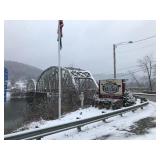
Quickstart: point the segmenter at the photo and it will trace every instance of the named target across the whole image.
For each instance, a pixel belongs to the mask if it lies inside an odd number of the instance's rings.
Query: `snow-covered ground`
[[[95,139],[111,139],[109,140],[116,139],[155,139],[156,137],[156,128],[147,129],[147,133],[143,135],[135,135],[134,133],[128,132],[128,131],[132,125],[133,126],[135,122],[136,122],[144,118],[151,117],[155,117],[156,115],[156,103],[150,101],[148,105],[144,107],[144,109],[143,110],[139,109],[134,112],[129,112],[124,114],[123,117],[118,116],[110,118],[106,121],[106,123],[102,121],[87,125],[83,127],[81,132],[78,132],[76,128],[44,137],[43,139],[49,139],[70,140]],[[85,109],[80,109],[74,112],[64,115],[61,119],[46,121],[42,120],[38,122],[34,122],[26,126],[25,127],[25,128],[32,129],[38,127],[38,128],[42,128],[52,126],[69,122],[77,120],[94,116],[110,112],[113,110],[99,109],[94,107],[90,107]],[[139,103],[138,101],[137,104]]]

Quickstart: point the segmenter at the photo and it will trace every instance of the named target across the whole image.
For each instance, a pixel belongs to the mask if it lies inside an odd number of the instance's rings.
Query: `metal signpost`
[[[80,97],[79,95],[81,102],[81,107],[85,106],[84,105],[84,94],[85,93],[81,92]]]

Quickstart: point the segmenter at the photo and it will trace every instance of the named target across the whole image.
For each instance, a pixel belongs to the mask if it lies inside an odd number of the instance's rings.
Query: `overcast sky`
[[[61,52],[61,62],[62,66],[68,66],[79,67],[83,69],[89,70],[93,73],[104,73],[109,74],[113,73],[113,44],[116,43],[128,41],[134,41],[156,35],[156,26],[155,21],[87,21],[68,21],[64,21],[63,34],[63,48]],[[5,21],[4,43],[5,53],[5,60],[9,60],[16,61],[35,66],[44,69],[58,64],[57,43],[57,21],[28,21]],[[148,40],[137,43],[130,44],[117,47],[116,51],[117,63],[117,72],[126,72],[129,68],[133,70],[137,64],[137,60],[147,55],[153,55],[154,59],[156,50],[155,46],[156,44],[155,38],[153,38]]]

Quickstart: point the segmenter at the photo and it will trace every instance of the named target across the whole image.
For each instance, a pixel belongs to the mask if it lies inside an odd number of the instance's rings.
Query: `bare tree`
[[[153,67],[153,71],[152,84],[152,89],[155,90],[156,90],[156,64],[154,64]]]
[[[153,66],[153,62],[152,58],[153,60],[152,56],[148,56],[148,55],[143,58],[144,59],[138,60],[139,67],[141,67],[143,71],[147,74],[148,81],[149,83],[149,88],[151,92],[153,88],[152,87],[152,76]]]
[[[134,81],[135,80],[138,87],[141,87],[140,83],[136,77],[134,73],[135,72],[129,71],[129,73],[132,77]]]

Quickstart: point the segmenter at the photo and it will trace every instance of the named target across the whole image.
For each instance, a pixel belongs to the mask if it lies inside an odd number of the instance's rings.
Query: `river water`
[[[49,117],[49,119],[56,119],[58,114],[58,113],[55,106],[51,105],[51,108],[47,108],[47,104],[44,103],[44,105],[38,104],[37,106],[31,102],[28,103],[27,99],[23,98],[18,98],[16,99],[10,99],[5,102],[4,107],[4,133],[7,134],[16,131],[16,129],[17,129],[24,126],[27,123],[38,120],[36,114],[41,111],[41,112],[46,113],[46,117]],[[69,106],[62,105],[62,114],[68,113],[69,112],[73,110],[74,109]],[[52,106],[54,111],[51,110]],[[35,109],[36,107],[36,111]]]
[[[12,99],[14,100],[10,100],[6,102],[5,101],[4,108],[4,133],[9,133],[24,125],[24,124],[27,119],[28,114],[27,113],[29,105],[27,103],[25,99]]]

